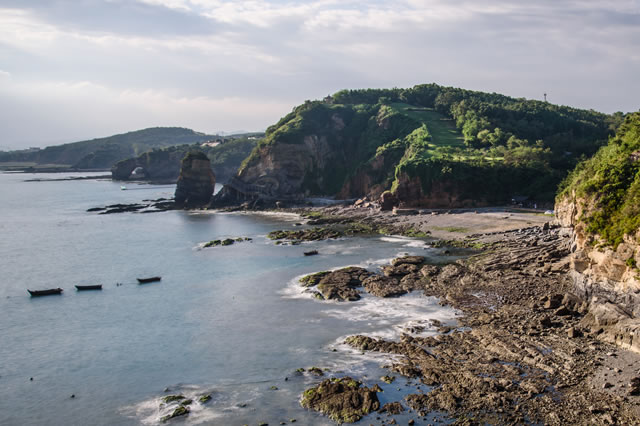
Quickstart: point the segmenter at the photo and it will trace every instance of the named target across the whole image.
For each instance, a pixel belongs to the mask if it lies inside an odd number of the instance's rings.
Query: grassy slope
[[[423,108],[403,103],[395,103],[391,105],[394,110],[406,115],[426,125],[432,137],[432,147],[439,146],[464,147],[464,139],[462,135],[455,125],[454,121],[437,112],[432,108]]]

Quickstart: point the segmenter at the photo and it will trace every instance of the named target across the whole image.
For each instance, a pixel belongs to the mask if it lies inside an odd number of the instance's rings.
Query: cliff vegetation
[[[237,179],[251,186],[253,192],[274,196],[334,195],[346,198],[367,196],[376,197],[386,190],[392,190],[404,204],[439,204],[449,206],[506,201],[517,194],[535,200],[553,201],[558,184],[579,161],[594,154],[623,120],[622,114],[607,115],[591,110],[582,110],[539,101],[428,84],[406,89],[342,90],[320,101],[306,101],[269,128],[265,137],[242,165]]]
[[[574,203],[579,203],[582,214],[577,219],[586,225],[586,232],[601,237],[605,243],[615,248],[622,242],[625,235],[633,235],[640,227],[640,112],[628,115],[614,137],[590,159],[579,164],[564,182],[562,192],[558,195],[559,201],[571,198]]]

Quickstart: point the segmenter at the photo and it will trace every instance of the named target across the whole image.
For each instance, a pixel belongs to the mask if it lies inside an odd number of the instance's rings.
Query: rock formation
[[[301,405],[305,408],[311,409],[323,413],[333,420],[339,423],[355,423],[364,416],[379,409],[380,405],[376,391],[362,385],[362,383],[349,377],[335,378],[325,380],[315,387],[306,390],[301,401]]]
[[[585,224],[578,219],[584,214],[585,205],[579,199],[568,197],[556,204],[556,214],[560,223],[572,237],[570,264],[570,274],[574,282],[576,293],[589,302],[590,306],[584,325],[602,331],[601,339],[635,351],[640,353],[640,282],[635,262],[640,262],[640,231],[633,235],[625,235],[624,242],[618,245],[616,249],[606,246],[597,246],[594,237],[587,232]]]
[[[640,242],[640,207],[638,202],[640,165],[636,154],[640,145],[640,113],[629,115],[614,138],[593,157],[574,172],[569,185],[556,201],[556,214],[560,223],[572,235],[571,256],[571,273],[577,293],[590,303],[589,312],[585,319],[585,325],[600,333],[600,339],[640,352]]]
[[[210,161],[206,155],[201,152],[194,151],[189,153],[183,158],[175,193],[175,201],[177,205],[188,207],[200,207],[208,205],[212,197],[215,185],[215,177],[210,165]]]

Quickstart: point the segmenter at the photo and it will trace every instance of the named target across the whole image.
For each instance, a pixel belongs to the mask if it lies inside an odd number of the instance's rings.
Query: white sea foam
[[[313,271],[308,273],[302,274],[295,277],[290,280],[285,287],[278,291],[279,294],[286,298],[299,299],[313,299],[315,291],[313,287],[308,288],[301,285],[300,280],[303,277],[314,273]],[[383,258],[381,259],[368,259],[358,264],[348,264],[339,266],[329,269],[329,271],[333,271],[350,266],[356,266],[368,269],[369,270],[374,271],[378,270],[381,265],[389,264],[392,258]],[[322,303],[342,303],[340,302],[333,301],[322,301]]]
[[[346,309],[328,309],[323,312],[328,316],[345,320],[366,323],[367,328],[374,330],[364,333],[373,337],[389,339],[397,338],[399,334],[416,325],[421,325],[426,332],[434,332],[435,328],[429,320],[435,319],[445,324],[453,323],[457,312],[453,308],[440,306],[435,297],[427,297],[413,293],[397,298],[378,298],[364,293],[361,300],[350,303]]]
[[[195,386],[186,386],[182,385],[174,388],[170,392],[122,409],[122,413],[128,416],[137,418],[142,424],[149,425],[156,425],[161,423],[162,417],[169,415],[180,405],[178,401],[168,403],[164,403],[162,398],[168,395],[182,395],[187,399],[192,399],[193,402],[189,405],[189,415],[183,418],[184,423],[194,425],[212,421],[222,415],[219,409],[214,409],[215,401],[220,395],[211,389]],[[203,404],[197,399],[204,394],[211,394],[213,400]]]
[[[417,248],[428,248],[430,247],[425,241],[418,239],[408,237],[394,236],[384,236],[379,238],[382,241],[394,243],[402,243],[404,247]]]
[[[224,386],[225,391],[217,391],[210,388],[192,385],[181,385],[171,388],[170,392],[155,397],[130,406],[124,407],[121,411],[124,415],[138,419],[142,424],[149,425],[162,424],[162,417],[170,414],[180,405],[179,401],[166,403],[162,400],[164,396],[180,394],[193,401],[189,406],[189,415],[180,418],[183,424],[195,425],[209,423],[239,409],[246,404],[259,398],[259,386],[248,390],[246,385],[234,386]],[[206,394],[211,394],[212,400],[202,404],[197,398]]]

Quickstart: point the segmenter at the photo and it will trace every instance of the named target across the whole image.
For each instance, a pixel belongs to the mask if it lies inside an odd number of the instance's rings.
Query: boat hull
[[[140,278],[137,278],[137,281],[140,283],[138,284],[143,284],[147,283],[156,282],[161,280],[161,277],[157,276],[159,277]]]
[[[27,289],[27,290],[32,297],[46,296],[49,295],[58,295],[62,293],[64,289],[60,288],[54,288],[56,289],[38,290],[32,290],[34,291]]]
[[[78,291],[97,290],[102,290],[102,285],[77,285],[75,286]]]

